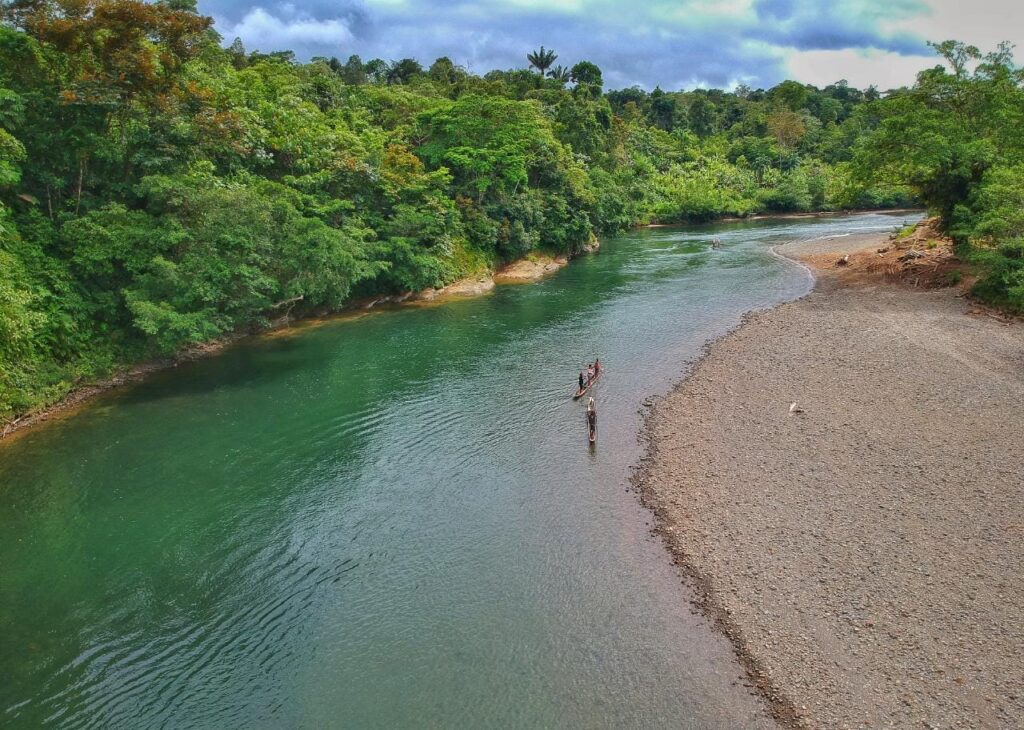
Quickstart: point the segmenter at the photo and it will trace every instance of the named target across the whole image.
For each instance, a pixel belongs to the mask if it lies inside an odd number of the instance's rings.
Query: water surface
[[[580,260],[540,284],[502,287],[482,298],[334,321],[244,343],[215,358],[158,375],[0,448],[0,725],[7,727],[127,728],[736,727],[768,723],[757,701],[745,688],[728,644],[691,611],[686,590],[647,525],[650,518],[626,489],[629,467],[638,457],[639,406],[647,396],[666,392],[705,343],[735,325],[744,313],[802,295],[810,287],[807,272],[768,251],[780,241],[892,229],[905,218],[873,214],[833,219],[762,221],[640,231],[606,241],[600,254]],[[600,442],[589,450],[582,404],[569,399],[579,367],[597,354],[607,369],[597,388]]]

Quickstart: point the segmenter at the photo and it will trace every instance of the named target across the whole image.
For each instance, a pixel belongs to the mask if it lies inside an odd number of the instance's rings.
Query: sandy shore
[[[952,289],[924,290],[871,278],[847,277],[830,265],[807,298],[751,317],[738,330],[713,345],[688,379],[655,406],[647,423],[650,451],[636,478],[645,499],[656,512],[658,529],[701,597],[701,605],[732,639],[740,657],[786,727],[1010,728],[1024,722],[1024,324],[1003,322],[975,308]],[[843,254],[886,246],[885,238],[852,236],[781,248],[781,253],[821,264]]]

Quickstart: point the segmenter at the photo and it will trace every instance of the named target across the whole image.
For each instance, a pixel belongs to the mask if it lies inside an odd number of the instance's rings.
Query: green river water
[[[606,241],[599,255],[585,257],[537,285],[503,286],[480,298],[339,319],[245,342],[214,358],[158,374],[0,447],[0,726],[11,728],[622,728],[733,728],[768,723],[724,640],[690,609],[688,594],[627,483],[639,455],[640,408],[645,397],[665,393],[706,342],[736,325],[744,313],[803,295],[811,284],[807,271],[770,253],[781,241],[893,229],[905,216],[866,214],[839,218],[749,222],[637,231]],[[597,354],[607,369],[596,390],[601,422],[597,449],[588,449],[582,403],[569,400],[580,364]]]

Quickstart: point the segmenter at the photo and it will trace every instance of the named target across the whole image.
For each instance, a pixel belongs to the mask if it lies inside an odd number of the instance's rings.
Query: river
[[[667,727],[722,728],[769,725],[759,700],[750,694],[728,644],[689,605],[689,594],[648,525],[650,516],[627,489],[630,468],[641,454],[638,435],[644,398],[666,392],[706,343],[736,325],[744,313],[800,296],[811,286],[807,271],[770,253],[770,246],[788,240],[893,229],[904,215],[863,214],[838,218],[766,220],[635,231],[606,241],[599,255],[582,258],[541,283],[501,287],[480,298],[338,318],[247,341],[214,358],[183,366],[97,400],[78,412],[0,446],[0,726],[15,728],[403,728],[458,727],[575,728]],[[596,387],[601,429],[596,449],[589,449],[582,403],[569,400],[580,366],[597,354],[607,370]]]

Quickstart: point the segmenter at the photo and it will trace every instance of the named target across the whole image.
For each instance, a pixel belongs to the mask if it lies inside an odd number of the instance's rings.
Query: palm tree
[[[536,68],[542,77],[546,74],[545,73],[552,65],[557,58],[555,51],[547,50],[542,46],[539,50],[532,53],[527,53],[527,58],[531,66]]]
[[[554,67],[547,72],[547,76],[552,79],[559,82],[564,85],[571,80],[571,73],[570,69],[560,65]]]

